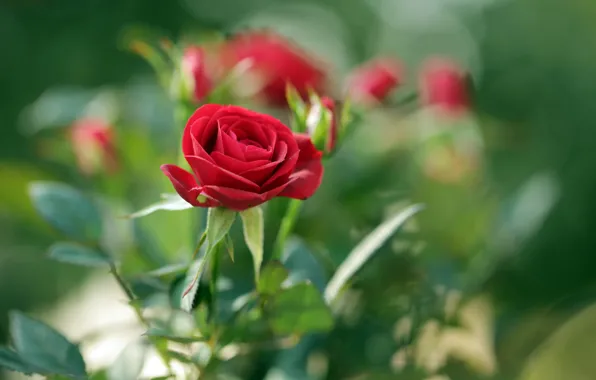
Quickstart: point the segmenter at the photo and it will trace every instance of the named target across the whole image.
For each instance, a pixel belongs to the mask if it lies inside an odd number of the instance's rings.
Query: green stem
[[[137,300],[136,298],[119,273],[116,266],[113,262],[110,262],[110,272],[131,303]],[[172,371],[168,357],[158,348],[158,345],[155,339],[150,337],[149,339],[151,343],[155,346],[156,350],[171,374]],[[149,327],[149,324],[143,316],[140,310],[137,306],[133,304],[132,306],[140,322],[141,322],[147,327]]]
[[[292,199],[289,203],[284,216],[274,244],[272,259],[275,260],[279,260],[283,253],[285,247],[286,241],[292,231],[294,227],[302,205],[302,201],[297,199]]]

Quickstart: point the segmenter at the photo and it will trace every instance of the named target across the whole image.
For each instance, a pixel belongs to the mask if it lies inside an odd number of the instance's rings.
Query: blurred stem
[[[138,318],[140,322],[144,324],[148,329],[149,324],[143,316],[138,306],[133,302],[138,300],[126,284],[124,280],[120,275],[116,266],[113,262],[110,262],[110,272],[120,287],[126,295]],[[159,346],[156,341],[154,337],[149,337],[149,341],[153,344],[157,352],[160,356],[167,368],[170,373],[172,372],[169,359],[163,351],[159,349]]]
[[[302,201],[297,199],[291,199],[286,210],[286,212],[281,222],[281,225],[276,238],[273,251],[272,260],[279,260],[283,253],[286,241],[292,231],[294,227],[302,205]]]

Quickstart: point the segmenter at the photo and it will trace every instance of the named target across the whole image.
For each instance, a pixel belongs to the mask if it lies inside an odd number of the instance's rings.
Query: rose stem
[[[111,260],[109,264],[110,268],[110,272],[131,303],[137,299],[132,292],[118,272],[116,265],[115,265]],[[168,357],[158,348],[156,343],[150,336],[149,339],[155,347],[157,352],[170,372],[171,373],[172,371]],[[141,312],[137,306],[133,304],[132,306],[138,318],[145,326],[149,327],[148,323],[143,316]]]
[[[303,201],[296,199],[291,199],[286,210],[286,212],[281,222],[281,225],[275,241],[273,251],[272,260],[279,260],[283,253],[286,241],[289,235],[292,231],[294,227],[296,221]]]

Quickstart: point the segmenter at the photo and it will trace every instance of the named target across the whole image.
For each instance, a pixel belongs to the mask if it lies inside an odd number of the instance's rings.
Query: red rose
[[[246,59],[251,59],[251,67],[248,72],[262,81],[260,91],[262,98],[272,105],[286,106],[286,87],[288,83],[295,87],[302,97],[306,98],[308,88],[318,91],[323,89],[325,78],[325,74],[309,57],[280,36],[264,32],[240,34],[222,46],[222,59],[226,67],[230,68]]]
[[[193,88],[194,97],[196,101],[200,101],[211,91],[213,84],[207,72],[206,55],[203,48],[195,46],[191,46],[185,50],[182,61],[182,69],[191,76]]]
[[[393,59],[389,58],[380,58],[369,62],[361,66],[354,71],[348,80],[348,93],[354,102],[369,104],[383,101],[395,87],[399,86],[402,69],[400,63]]]
[[[200,207],[224,207],[240,211],[263,203],[276,196],[305,199],[313,195],[321,183],[323,172],[321,160],[322,153],[316,149],[307,135],[293,133],[289,128],[273,117],[248,110],[241,107],[208,104],[197,109],[188,121],[183,134],[182,147],[184,156],[195,175],[175,165],[162,165],[161,169],[171,181],[178,194],[192,205]]]
[[[469,104],[465,81],[465,75],[456,64],[447,60],[435,58],[428,61],[423,68],[420,81],[420,92],[423,104],[430,106],[435,106],[449,113],[456,113],[461,112],[467,109]]]
[[[73,148],[79,168],[84,173],[89,175],[103,169],[111,173],[115,172],[118,168],[118,161],[114,141],[113,132],[109,124],[100,119],[87,118],[76,121],[72,126],[70,135]]]

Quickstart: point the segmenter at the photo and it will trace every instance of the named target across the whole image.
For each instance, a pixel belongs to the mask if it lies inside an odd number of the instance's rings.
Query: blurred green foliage
[[[121,48],[120,40],[127,27],[141,25],[175,38],[186,32],[215,29],[228,31],[248,26],[271,26],[291,36],[332,63],[341,75],[357,64],[379,54],[395,54],[408,64],[406,88],[414,86],[419,62],[428,55],[442,53],[456,58],[473,73],[475,103],[486,144],[486,177],[482,185],[459,189],[413,180],[408,155],[375,146],[360,153],[365,166],[354,159],[360,141],[378,142],[391,133],[389,124],[372,131],[361,131],[330,165],[323,189],[305,208],[296,230],[314,247],[328,273],[336,267],[364,233],[383,221],[381,210],[401,198],[416,198],[435,206],[420,221],[421,228],[403,235],[407,245],[427,241],[421,261],[406,255],[381,254],[360,275],[354,287],[364,294],[359,318],[341,324],[325,344],[331,353],[329,379],[352,378],[365,373],[375,379],[392,378],[387,362],[404,343],[387,338],[398,315],[418,315],[420,320],[435,316],[433,283],[468,289],[469,293],[489,292],[499,313],[495,325],[495,341],[500,367],[495,379],[515,379],[537,348],[577,310],[594,302],[596,203],[596,132],[593,103],[596,96],[596,51],[592,42],[596,31],[596,3],[589,0],[441,1],[387,0],[375,2],[363,0],[239,0],[162,2],[134,0],[119,2],[9,0],[0,5],[0,87],[1,91],[0,188],[0,336],[6,336],[8,309],[33,310],[50,305],[78,285],[86,274],[77,268],[45,260],[44,251],[59,237],[37,217],[26,194],[28,183],[34,180],[61,180],[84,187],[89,185],[65,163],[39,159],[43,152],[38,138],[27,135],[30,119],[23,118],[23,109],[49,90],[59,88],[75,91],[105,89],[123,89],[129,127],[121,135],[125,145],[128,164],[137,169],[124,188],[109,182],[98,183],[100,193],[117,196],[136,194],[130,206],[139,208],[156,201],[161,190],[170,190],[157,168],[173,156],[156,157],[149,152],[172,152],[180,137],[172,131],[171,108],[165,97],[155,99],[153,74],[145,62]],[[196,237],[170,226],[193,219],[188,213],[161,213],[142,220],[145,231],[157,231],[154,257],[180,254],[167,249],[184,240],[190,247]],[[273,245],[272,235],[285,201],[272,202],[267,211],[266,247]],[[236,264],[228,270],[251,273],[249,255],[236,252]],[[477,378],[457,362],[447,365],[455,379]],[[252,367],[252,379],[262,378],[262,369],[274,359],[265,356]],[[399,302],[404,295],[416,300],[417,310],[402,310]],[[542,357],[559,359],[567,365],[583,359],[541,352]],[[326,205],[325,218],[312,219],[320,205]],[[164,184],[162,189],[143,189],[148,181]],[[153,139],[147,139],[141,125],[149,125]],[[347,162],[354,170],[348,174],[340,170]],[[384,190],[399,194],[384,198],[380,195]],[[314,339],[301,344],[322,346]],[[429,278],[428,286],[413,286]],[[593,334],[593,326],[585,326],[583,331]],[[421,378],[413,368],[411,378]]]

